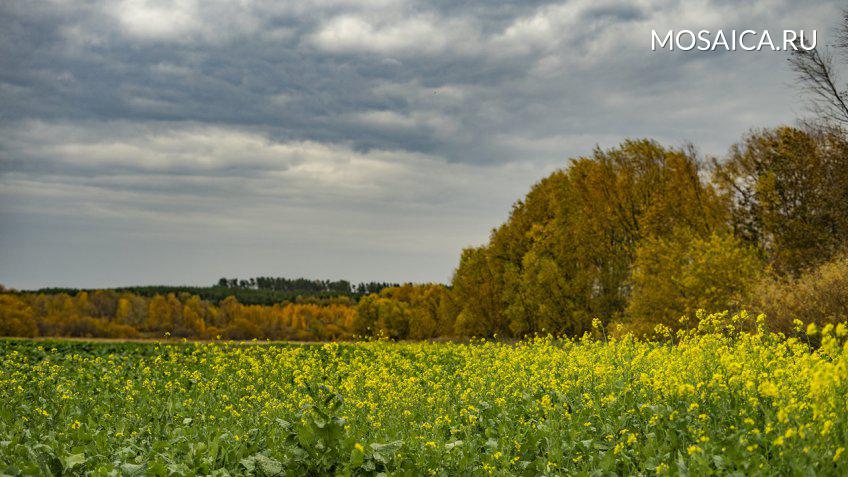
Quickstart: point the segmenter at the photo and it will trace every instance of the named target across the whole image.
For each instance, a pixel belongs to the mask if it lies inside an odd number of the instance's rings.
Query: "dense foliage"
[[[487,247],[465,250],[452,283],[462,308],[458,320],[462,326],[484,335],[518,336],[543,331],[580,335],[588,329],[594,317],[609,321],[624,311],[629,295],[631,270],[638,245],[646,237],[663,237],[684,228],[696,236],[703,236],[723,227],[725,210],[718,194],[700,180],[701,167],[692,151],[667,149],[652,141],[629,141],[609,151],[596,150],[592,156],[573,160],[568,169],[555,173],[538,184],[523,201],[516,204],[508,221],[494,231]]]
[[[508,221],[493,231],[487,245],[464,250],[452,282],[452,299],[458,308],[455,331],[460,335],[519,337],[541,331],[577,336],[586,331],[594,318],[623,325],[629,331],[649,334],[657,323],[676,328],[677,318],[703,308],[712,311],[747,308],[770,311],[776,309],[760,299],[769,280],[785,281],[838,258],[848,245],[848,143],[844,130],[783,128],[751,132],[723,161],[714,160],[708,169],[691,149],[670,149],[651,141],[627,141],[617,147],[572,160],[569,167],[542,180],[514,207]],[[832,300],[828,315],[817,314],[812,304],[805,319],[827,322],[848,314],[848,301]],[[848,279],[848,269],[836,267],[832,273]],[[784,325],[792,322],[782,317],[776,320]]]
[[[841,256],[810,269],[797,277],[766,277],[756,286],[749,301],[757,309],[767,314],[771,324],[777,328],[787,330],[795,320],[822,324],[848,321],[848,257]]]
[[[356,316],[353,323],[353,332],[360,336],[382,336],[395,339],[424,339],[457,336],[454,319],[456,315],[456,308],[452,300],[450,292],[445,286],[436,284],[413,285],[406,284],[402,286],[386,288],[379,293],[364,297],[358,304]]]
[[[727,159],[716,165],[714,181],[731,199],[732,224],[737,236],[759,247],[767,260],[778,272],[794,274],[827,260],[845,249],[848,232],[848,142],[843,131],[823,130],[805,130],[784,127],[776,129],[754,132],[747,136],[742,143],[733,146]]]
[[[74,295],[58,294],[0,293],[0,335],[25,337],[52,336],[125,338],[174,336],[198,339],[212,339],[219,337],[230,339],[323,340],[350,338],[355,312],[350,299],[343,297],[322,304],[300,303],[277,304],[270,306],[240,304],[235,297],[227,297],[217,305],[186,293],[146,296],[108,290],[97,290],[90,293],[83,291]]]
[[[848,471],[848,406],[848,350],[845,325],[808,331],[822,346],[812,350],[805,340],[785,339],[742,316],[706,315],[696,328],[673,335],[674,344],[626,339],[538,339],[512,344],[479,341],[468,344],[393,343],[385,341],[325,345],[151,344],[102,344],[19,341],[0,341],[0,472],[11,475],[296,475],[487,475],[636,474],[845,475]],[[592,332],[603,337],[603,327]]]

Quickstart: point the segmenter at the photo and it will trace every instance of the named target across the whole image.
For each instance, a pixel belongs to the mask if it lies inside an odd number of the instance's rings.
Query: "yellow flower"
[[[822,426],[821,435],[824,436],[828,434],[833,426],[833,421],[829,420],[826,420],[823,424]]]
[[[769,381],[764,381],[759,385],[758,390],[760,394],[766,397],[773,397],[777,396],[778,390],[777,386],[773,382]]]

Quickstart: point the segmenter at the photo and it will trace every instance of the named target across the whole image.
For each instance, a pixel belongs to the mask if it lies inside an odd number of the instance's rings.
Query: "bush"
[[[848,256],[841,255],[832,260],[809,270],[797,278],[786,277],[780,278],[769,277],[762,280],[754,287],[748,298],[750,308],[766,314],[770,327],[788,334],[795,330],[794,320],[799,320],[804,323],[824,324],[842,322],[848,319]]]

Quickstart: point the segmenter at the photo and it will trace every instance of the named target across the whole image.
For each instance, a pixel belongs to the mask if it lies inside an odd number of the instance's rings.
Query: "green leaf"
[[[350,463],[350,467],[355,468],[361,466],[364,461],[365,456],[364,456],[363,452],[359,451],[359,450],[355,448],[351,450]]]
[[[269,477],[280,475],[283,471],[283,467],[282,463],[274,459],[261,454],[256,454],[255,457],[256,468],[260,471],[262,475]]]
[[[370,444],[370,446],[374,451],[391,453],[395,452],[401,448],[403,444],[403,440],[397,440],[385,444],[375,443]]]
[[[80,453],[81,454],[72,454],[65,457],[64,462],[64,469],[71,469],[78,465],[84,464],[86,460],[85,455]]]
[[[250,473],[254,472],[255,468],[255,456],[249,456],[251,457],[247,457],[240,460],[240,464]]]
[[[463,441],[462,440],[459,440],[452,442],[445,445],[445,450],[450,450],[456,447],[462,446],[463,445]]]
[[[145,474],[145,466],[141,464],[124,463],[120,467],[122,475],[135,476],[137,475],[140,476]]]

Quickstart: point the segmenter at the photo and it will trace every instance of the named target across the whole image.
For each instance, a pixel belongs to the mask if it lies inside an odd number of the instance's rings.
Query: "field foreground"
[[[407,475],[563,475],[598,473],[643,474],[848,475],[848,350],[845,325],[809,331],[816,348],[801,340],[787,340],[761,329],[741,334],[723,315],[705,318],[698,330],[679,334],[667,343],[596,339],[570,340],[535,339],[514,344],[490,342],[427,344],[378,341],[349,344],[244,346],[230,343],[160,344],[0,341],[0,473],[34,475],[372,475],[380,473]]]

